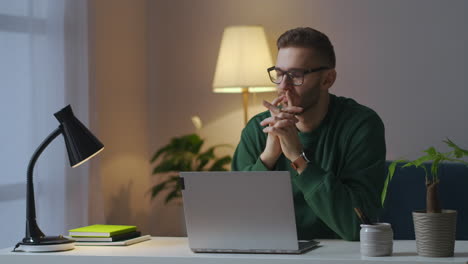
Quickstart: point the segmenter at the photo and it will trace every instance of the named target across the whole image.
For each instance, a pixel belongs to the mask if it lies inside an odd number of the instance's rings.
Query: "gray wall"
[[[195,1],[176,0],[172,1],[149,1],[149,43],[150,85],[152,144],[153,148],[167,141],[169,137],[191,131],[190,115],[198,114],[209,128],[212,123],[221,123],[234,132],[222,140],[235,144],[239,138],[232,136],[239,133],[242,127],[242,120],[234,115],[242,113],[240,95],[213,94],[210,90],[221,36],[225,26],[239,24],[264,24],[270,42],[270,46],[276,58],[275,40],[285,30],[298,26],[310,26],[325,32],[331,39],[336,49],[338,78],[331,92],[339,95],[351,97],[377,111],[385,122],[387,135],[388,158],[393,159],[402,156],[413,157],[429,145],[443,146],[439,143],[444,137],[449,137],[464,146],[468,146],[467,122],[463,122],[468,110],[465,106],[468,84],[466,73],[468,62],[468,30],[467,1],[441,1],[426,0],[404,1],[380,1],[376,0],[358,1],[337,0],[317,1],[293,0],[289,1],[269,0],[241,0],[231,1],[201,0]],[[210,136],[222,131],[213,129],[205,133]],[[274,94],[260,94],[256,97],[272,98]],[[262,101],[257,99],[256,106]]]
[[[325,32],[331,39],[336,49],[338,78],[331,92],[343,96],[351,97],[377,111],[386,125],[387,159],[393,159],[401,157],[413,158],[431,145],[445,148],[441,140],[447,137],[468,148],[468,124],[465,120],[468,112],[465,102],[468,97],[468,81],[466,73],[468,61],[468,15],[468,1],[416,0],[410,1],[396,0],[392,1],[370,0],[353,1],[343,0],[310,1],[302,0],[231,0],[227,1],[209,0],[174,0],[170,1],[149,1],[149,38],[150,148],[152,152],[172,137],[195,131],[189,119],[193,115],[199,115],[205,124],[201,134],[208,140],[207,144],[222,143],[237,144],[243,126],[241,96],[236,94],[214,94],[211,90],[217,55],[224,26],[240,24],[260,24],[265,27],[271,50],[276,58],[275,39],[286,30],[298,26],[310,26]],[[271,100],[276,94],[257,94],[251,102],[250,116],[262,110],[260,98]],[[155,232],[163,234],[172,224],[160,220],[169,209],[157,208],[155,212],[160,230]]]

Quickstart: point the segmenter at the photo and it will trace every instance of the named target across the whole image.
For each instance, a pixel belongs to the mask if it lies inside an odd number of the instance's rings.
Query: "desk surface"
[[[468,241],[456,241],[455,256],[450,258],[428,258],[416,256],[416,241],[404,240],[394,242],[394,256],[382,257],[360,257],[360,242],[351,242],[339,240],[318,240],[322,243],[320,247],[301,255],[261,254],[228,254],[194,253],[188,248],[187,238],[162,237],[153,237],[151,240],[128,246],[78,246],[73,250],[64,252],[46,253],[33,253],[11,252],[12,248],[0,249],[0,263],[57,263],[61,262],[69,264],[91,264],[95,263],[104,264],[111,263],[115,264],[128,263],[137,264],[156,263],[160,264],[169,263],[173,264],[194,263],[253,263],[257,264],[276,263],[305,263],[309,264],[318,263],[437,263],[468,263]]]

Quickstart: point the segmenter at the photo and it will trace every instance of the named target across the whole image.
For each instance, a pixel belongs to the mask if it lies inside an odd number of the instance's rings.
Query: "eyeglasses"
[[[271,67],[267,69],[271,81],[276,84],[280,84],[283,80],[283,76],[287,75],[292,81],[293,85],[298,86],[302,85],[304,81],[304,76],[307,74],[324,70],[329,69],[329,67],[321,67],[313,69],[299,70],[284,71],[274,66]]]

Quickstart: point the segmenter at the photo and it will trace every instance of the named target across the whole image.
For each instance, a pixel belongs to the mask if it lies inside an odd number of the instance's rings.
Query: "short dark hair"
[[[331,68],[335,68],[336,62],[335,54],[333,46],[330,41],[328,37],[323,33],[317,30],[313,29],[309,27],[299,27],[287,31],[280,36],[277,41],[277,46],[278,50],[282,48],[291,47],[298,47],[311,48],[317,51],[319,58],[325,65],[320,66],[326,66]]]

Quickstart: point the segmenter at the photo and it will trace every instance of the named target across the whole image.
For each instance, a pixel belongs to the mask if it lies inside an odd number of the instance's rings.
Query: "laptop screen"
[[[290,174],[286,171],[242,172],[180,172],[184,187],[182,192],[189,245],[193,249],[256,250],[294,250],[298,248],[294,209]]]

